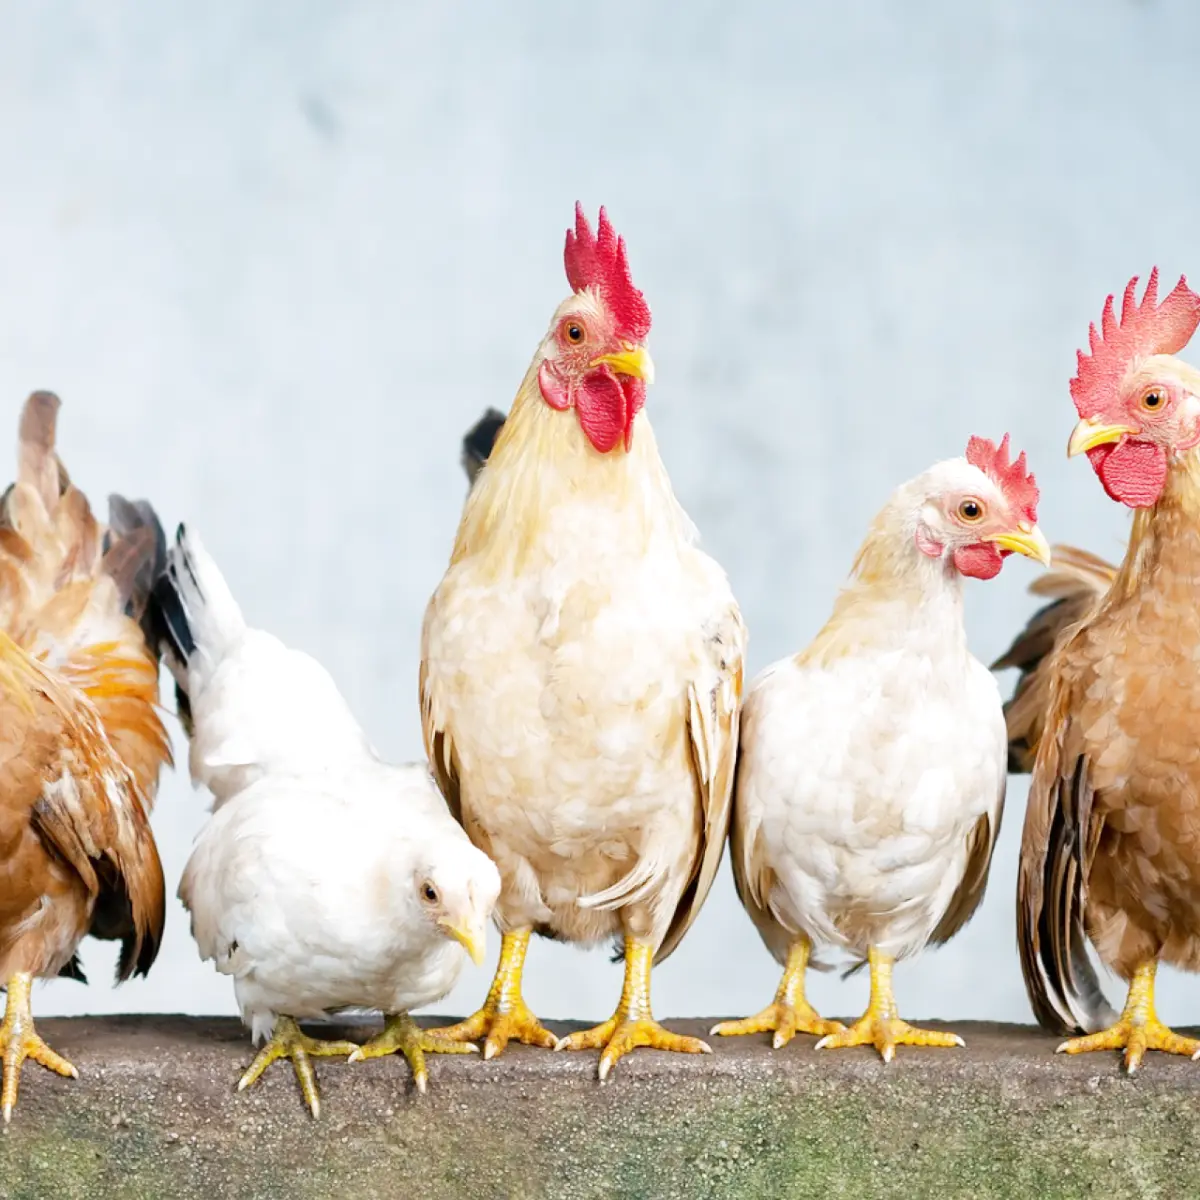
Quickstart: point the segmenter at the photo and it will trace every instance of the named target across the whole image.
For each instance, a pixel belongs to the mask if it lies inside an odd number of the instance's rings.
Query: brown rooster
[[[1025,980],[1037,1019],[1046,1027],[1090,1035],[1070,1038],[1059,1049],[1072,1054],[1098,1049],[1123,1049],[1126,1069],[1136,1070],[1147,1049],[1196,1055],[1200,1041],[1175,1034],[1156,1018],[1153,984],[1158,961],[1200,971],[1200,658],[1200,372],[1171,356],[1185,346],[1200,323],[1200,297],[1181,282],[1159,305],[1155,270],[1139,305],[1131,279],[1117,320],[1111,295],[1070,388],[1080,419],[1070,440],[1069,455],[1086,452],[1110,497],[1136,510],[1127,557],[1103,590],[1103,563],[1081,560],[1096,599],[1074,592],[1079,618],[1058,636],[1058,646],[1038,672],[1046,698],[1040,715],[1026,710],[1024,736],[1038,744],[1024,831],[1018,886],[1019,943]],[[1102,962],[1130,984],[1124,1011],[1115,1021],[1087,956],[1085,939],[1090,939]]]
[[[149,505],[112,498],[110,529],[98,525],[83,494],[71,484],[54,451],[58,397],[37,392],[28,399],[21,417],[18,477],[0,503],[0,972],[8,991],[0,1036],[4,1073],[0,1105],[8,1122],[17,1097],[21,1064],[28,1056],[62,1075],[76,1076],[75,1068],[47,1047],[34,1030],[29,1000],[32,978],[62,975],[83,979],[75,952],[85,934],[122,942],[117,980],[147,971],[157,954],[164,918],[164,877],[147,818],[162,765],[170,761],[169,741],[157,709],[158,664],[139,623],[166,552],[160,527]]]

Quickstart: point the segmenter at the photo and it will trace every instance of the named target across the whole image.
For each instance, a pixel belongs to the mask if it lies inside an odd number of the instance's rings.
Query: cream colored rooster
[[[559,307],[532,361],[494,448],[467,501],[448,570],[429,604],[424,625],[420,691],[428,752],[444,794],[471,837],[498,864],[503,882],[496,916],[503,935],[500,964],[483,1009],[446,1033],[464,1039],[485,1038],[484,1057],[499,1053],[510,1039],[559,1049],[601,1048],[600,1079],[634,1046],[707,1053],[705,1042],[669,1033],[652,1019],[650,966],[668,956],[694,920],[710,888],[722,854],[737,741],[745,631],[725,574],[696,544],[695,531],[674,496],[642,404],[653,367],[645,345],[650,311],[631,280],[625,250],[602,209],[595,236],[578,207],[575,230],[567,234],[565,265],[572,293]],[[579,944],[624,939],[625,984],[614,1016],[602,1025],[558,1041],[522,1001],[521,978],[528,940],[534,932]]]
[[[972,916],[982,898],[1002,811],[1006,777],[1006,737],[998,687],[988,670],[969,653],[962,616],[962,578],[992,579],[1011,550],[1048,562],[1049,548],[1035,523],[1038,491],[1022,456],[1010,464],[1007,436],[1000,446],[974,437],[964,457],[941,462],[899,488],[877,516],[827,624],[806,651],[765,669],[747,695],[731,840],[732,863],[739,895],[768,948],[786,970],[773,1004],[754,1017],[718,1024],[712,1032],[727,1035],[774,1031],[776,1048],[800,1032],[822,1036],[818,1048],[873,1044],[888,1062],[898,1045],[961,1046],[953,1033],[915,1029],[899,1019],[891,987],[892,963],[950,938]],[[868,1012],[849,1029],[820,1018],[804,998],[804,975],[813,945],[838,948],[870,964],[871,992]]]

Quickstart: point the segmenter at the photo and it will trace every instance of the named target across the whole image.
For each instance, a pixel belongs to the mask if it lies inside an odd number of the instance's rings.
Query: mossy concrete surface
[[[79,1067],[79,1081],[64,1080],[27,1063],[13,1124],[0,1136],[0,1195],[6,1200],[48,1200],[399,1197],[429,1200],[754,1197],[1200,1197],[1200,1064],[1152,1053],[1136,1078],[1123,1077],[1115,1055],[1054,1056],[1054,1039],[1025,1027],[961,1024],[966,1050],[901,1049],[887,1067],[868,1049],[814,1052],[811,1037],[772,1052],[767,1036],[717,1040],[713,1056],[693,1057],[640,1050],[622,1061],[604,1086],[595,1080],[595,1054],[555,1053],[513,1045],[498,1059],[431,1057],[429,1094],[417,1095],[402,1059],[316,1062],[324,1108],[319,1122],[308,1117],[288,1062],[274,1063],[258,1086],[238,1095],[233,1086],[251,1056],[247,1034],[235,1021],[144,1016],[43,1021],[42,1036]],[[700,1034],[708,1023],[680,1021],[671,1027]],[[339,1027],[347,1036],[364,1038],[372,1028]]]

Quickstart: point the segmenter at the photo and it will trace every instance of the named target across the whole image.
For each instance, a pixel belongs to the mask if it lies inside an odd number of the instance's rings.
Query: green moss
[[[1153,1083],[1098,1071],[1086,1079],[1053,1075],[1009,1079],[1004,1061],[973,1070],[886,1069],[862,1062],[827,1071],[784,1061],[771,1069],[617,1077],[602,1087],[583,1073],[509,1074],[504,1067],[440,1072],[427,1098],[414,1097],[387,1063],[332,1081],[322,1122],[309,1121],[285,1072],[243,1097],[198,1077],[195,1097],[181,1093],[181,1079],[110,1077],[96,1095],[81,1086],[35,1090],[0,1140],[0,1196],[3,1200],[212,1199],[232,1194],[251,1200],[306,1200],[333,1197],[402,1197],[525,1200],[674,1200],[744,1197],[790,1200],[891,1197],[1075,1197],[1200,1195],[1200,1153],[1193,1140],[1200,1123],[1200,1092],[1158,1060]]]

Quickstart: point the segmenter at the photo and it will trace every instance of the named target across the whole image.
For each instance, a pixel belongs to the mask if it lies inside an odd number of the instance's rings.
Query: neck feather
[[[652,539],[663,533],[691,541],[695,532],[675,499],[645,410],[636,417],[630,451],[621,446],[603,455],[589,443],[574,412],[553,410],[542,398],[537,381],[539,361],[536,357],[523,381],[489,459],[466,502],[451,561],[478,556],[490,562],[495,574],[520,572],[540,556],[554,558],[548,534],[571,510],[579,521],[617,519],[626,550],[634,554],[645,554]],[[586,528],[579,528],[579,537],[587,538]]]

